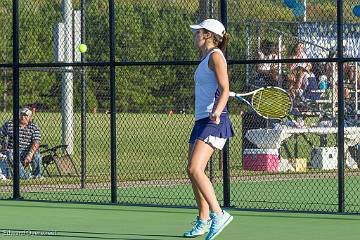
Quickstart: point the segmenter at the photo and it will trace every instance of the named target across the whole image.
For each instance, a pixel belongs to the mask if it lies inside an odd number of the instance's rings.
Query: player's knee
[[[200,168],[195,166],[189,165],[187,168],[187,172],[189,177],[194,177],[200,173],[201,173],[201,169]]]

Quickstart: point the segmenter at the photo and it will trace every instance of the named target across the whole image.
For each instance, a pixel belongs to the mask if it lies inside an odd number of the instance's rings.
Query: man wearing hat
[[[21,165],[19,166],[20,176],[21,179],[35,178],[42,178],[41,163],[41,158],[40,154],[38,150],[40,145],[41,139],[41,134],[39,129],[37,125],[32,122],[32,112],[29,108],[25,107],[20,110],[19,126],[20,124],[19,135],[19,153]],[[0,139],[2,139],[2,151],[5,151],[7,159],[7,161],[1,161],[0,167],[1,171],[0,172],[2,179],[7,178],[11,176],[11,172],[8,163],[13,163],[13,148],[14,144],[13,137],[13,131],[14,125],[12,121],[7,121],[0,129]]]

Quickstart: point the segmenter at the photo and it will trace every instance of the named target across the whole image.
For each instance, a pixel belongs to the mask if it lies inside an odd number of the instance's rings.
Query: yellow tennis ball
[[[79,46],[79,50],[81,53],[85,53],[87,50],[87,45],[85,44],[80,44]]]

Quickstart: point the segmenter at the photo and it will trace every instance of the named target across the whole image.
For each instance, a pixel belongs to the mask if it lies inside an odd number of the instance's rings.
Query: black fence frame
[[[110,107],[111,145],[111,203],[117,203],[116,159],[116,120],[115,93],[115,78],[117,66],[142,66],[149,65],[153,66],[176,65],[195,65],[199,63],[198,61],[172,61],[146,62],[142,61],[132,62],[117,62],[115,58],[115,4],[114,0],[109,0],[109,31],[110,35],[109,50],[109,62],[85,62],[84,57],[80,63],[20,63],[19,54],[19,0],[13,0],[13,9],[12,13],[13,23],[13,63],[0,64],[0,67],[7,68],[12,68],[13,74],[13,108],[14,136],[14,160],[13,195],[12,199],[21,199],[20,187],[19,164],[19,73],[21,68],[36,67],[44,67],[51,68],[72,66],[74,67],[99,66],[104,66],[109,67],[111,109]],[[344,83],[343,78],[344,68],[344,63],[354,61],[360,61],[360,58],[344,58],[343,53],[343,44],[337,44],[337,58],[303,59],[299,60],[293,59],[269,60],[229,60],[228,65],[271,63],[287,63],[310,62],[336,62],[338,65],[338,132],[337,138],[338,144],[338,213],[344,213],[344,197],[345,193],[344,188],[344,99]],[[223,169],[223,204],[226,208],[231,206],[230,191],[229,146],[229,140],[223,153],[224,166]],[[337,43],[343,43],[343,0],[337,0]],[[228,18],[227,11],[227,0],[220,0],[220,19],[226,27]],[[82,10],[84,5],[85,0],[81,0]]]

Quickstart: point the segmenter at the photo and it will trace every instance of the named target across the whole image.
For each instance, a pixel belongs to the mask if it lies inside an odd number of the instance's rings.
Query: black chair
[[[42,156],[42,164],[44,172],[46,172],[48,176],[51,176],[51,173],[48,168],[52,165],[55,165],[55,169],[57,170],[59,176],[65,176],[63,175],[72,176],[79,176],[79,174],[77,170],[73,160],[71,156],[68,152],[67,149],[67,145],[60,145],[50,148],[46,145],[41,145],[41,148],[45,148],[45,150],[41,150],[40,152]]]

